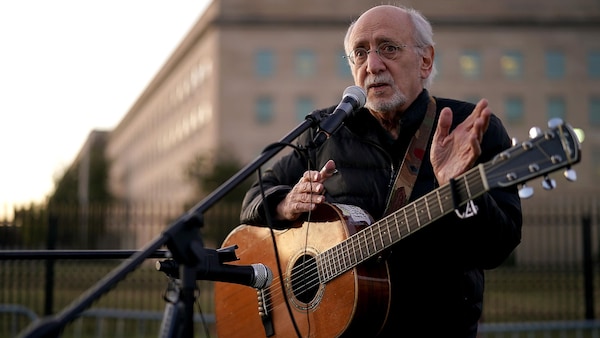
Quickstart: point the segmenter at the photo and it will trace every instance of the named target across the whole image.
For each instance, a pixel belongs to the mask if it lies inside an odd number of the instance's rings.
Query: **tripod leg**
[[[167,303],[164,312],[158,338],[173,338],[182,336],[183,321],[181,305],[179,301],[180,297],[180,289],[178,284],[178,280],[171,278],[164,296],[163,297]]]
[[[178,308],[178,304],[167,303],[163,316],[159,333],[159,338],[169,338],[180,337],[182,325],[180,311]]]

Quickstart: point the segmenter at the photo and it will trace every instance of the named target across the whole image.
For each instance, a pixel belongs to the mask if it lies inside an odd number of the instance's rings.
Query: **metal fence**
[[[532,204],[524,200],[523,242],[503,266],[486,272],[486,289],[480,337],[600,337],[600,227],[599,218],[600,202],[595,197],[575,198],[571,196]],[[84,210],[65,207],[49,210],[30,208],[16,210],[14,221],[0,220],[0,250],[15,252],[26,250],[105,250],[109,249],[134,250],[160,234],[168,224],[182,213],[181,208],[166,206],[89,207]],[[120,264],[122,259],[86,259],[79,257],[56,259],[9,259],[0,256],[0,337],[12,337],[29,325],[35,318],[56,313],[71,303]],[[163,296],[169,280],[163,273],[156,271],[154,264],[158,257],[146,261],[65,329],[63,337],[157,337],[166,303]],[[207,212],[202,233],[206,247],[215,248],[229,231],[237,225],[239,212],[236,206],[216,206]],[[198,281],[200,291],[196,311],[198,335],[215,337],[213,311],[212,282]]]

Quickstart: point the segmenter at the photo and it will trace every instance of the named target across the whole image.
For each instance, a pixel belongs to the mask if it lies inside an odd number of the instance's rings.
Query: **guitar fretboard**
[[[316,259],[320,282],[325,283],[371,258],[413,233],[445,215],[455,210],[455,205],[460,206],[477,197],[488,190],[484,172],[484,164],[473,168],[463,175],[456,179],[453,185],[446,185],[437,189],[418,199],[350,237],[318,255]]]

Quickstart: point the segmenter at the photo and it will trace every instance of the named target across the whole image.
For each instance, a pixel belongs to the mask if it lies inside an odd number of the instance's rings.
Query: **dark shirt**
[[[391,286],[391,305],[386,327],[380,336],[389,337],[475,337],[482,306],[484,281],[483,270],[496,267],[504,261],[521,240],[521,209],[516,188],[494,189],[475,199],[478,215],[460,220],[453,212],[394,245],[380,256],[388,263]],[[263,176],[263,185],[266,192],[269,209],[273,210],[306,170],[319,170],[329,159],[333,159],[339,172],[324,182],[327,202],[356,205],[370,213],[376,220],[382,217],[391,188],[409,143],[423,120],[429,100],[429,94],[425,89],[407,110],[400,122],[400,135],[396,141],[365,108],[346,120],[344,125],[316,150],[309,147],[316,131],[310,130],[298,139],[298,144],[305,150],[292,152],[274,164]],[[510,139],[498,118],[493,116],[481,143],[482,153],[477,163],[485,162],[510,145]],[[243,204],[241,221],[248,224],[265,225],[265,209],[259,193],[258,182],[248,192]],[[437,184],[429,158],[428,146],[409,203],[437,188]],[[474,104],[448,99],[436,98],[437,117],[442,107],[450,107],[453,112],[452,130],[474,110]],[[275,227],[290,225],[280,221]],[[330,114],[335,107],[326,110]]]

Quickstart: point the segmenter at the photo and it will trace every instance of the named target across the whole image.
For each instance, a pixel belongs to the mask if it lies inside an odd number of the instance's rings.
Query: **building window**
[[[475,51],[465,51],[460,57],[459,61],[459,65],[462,73],[465,78],[470,79],[479,79],[481,76],[481,56],[479,52]]]
[[[524,113],[523,100],[517,97],[508,98],[505,102],[505,111],[506,121],[511,124],[517,124],[523,120]]]
[[[588,53],[588,74],[590,78],[595,79],[600,79],[600,50],[593,50]]]
[[[256,115],[256,121],[261,124],[265,124],[269,122],[273,119],[274,114],[273,107],[273,100],[269,97],[261,97],[257,99],[255,111]]]
[[[315,74],[316,62],[316,58],[314,52],[310,50],[301,50],[296,53],[295,65],[296,75],[303,77],[309,77]]]
[[[520,51],[507,51],[501,56],[500,65],[503,73],[506,78],[511,79],[521,79],[523,75],[523,57]]]
[[[345,53],[343,50],[339,52],[339,56],[337,59],[337,71],[338,75],[342,78],[347,78],[352,76],[351,69],[347,58],[345,58]]]
[[[547,51],[545,55],[546,78],[551,79],[563,79],[565,75],[565,57],[563,53],[559,51]]]
[[[600,97],[593,97],[590,99],[589,108],[589,121],[591,125],[596,126],[600,126]]]
[[[269,77],[273,75],[274,69],[274,56],[271,50],[262,49],[258,50],[255,56],[255,66],[256,74],[262,77]]]
[[[296,108],[295,106],[296,113],[296,117],[297,121],[303,121],[306,117],[308,115],[315,109],[313,100],[307,97],[301,97],[296,100]]]
[[[566,116],[566,104],[564,98],[560,97],[550,97],[547,102],[547,116],[548,120],[555,118],[559,118],[564,120]]]

